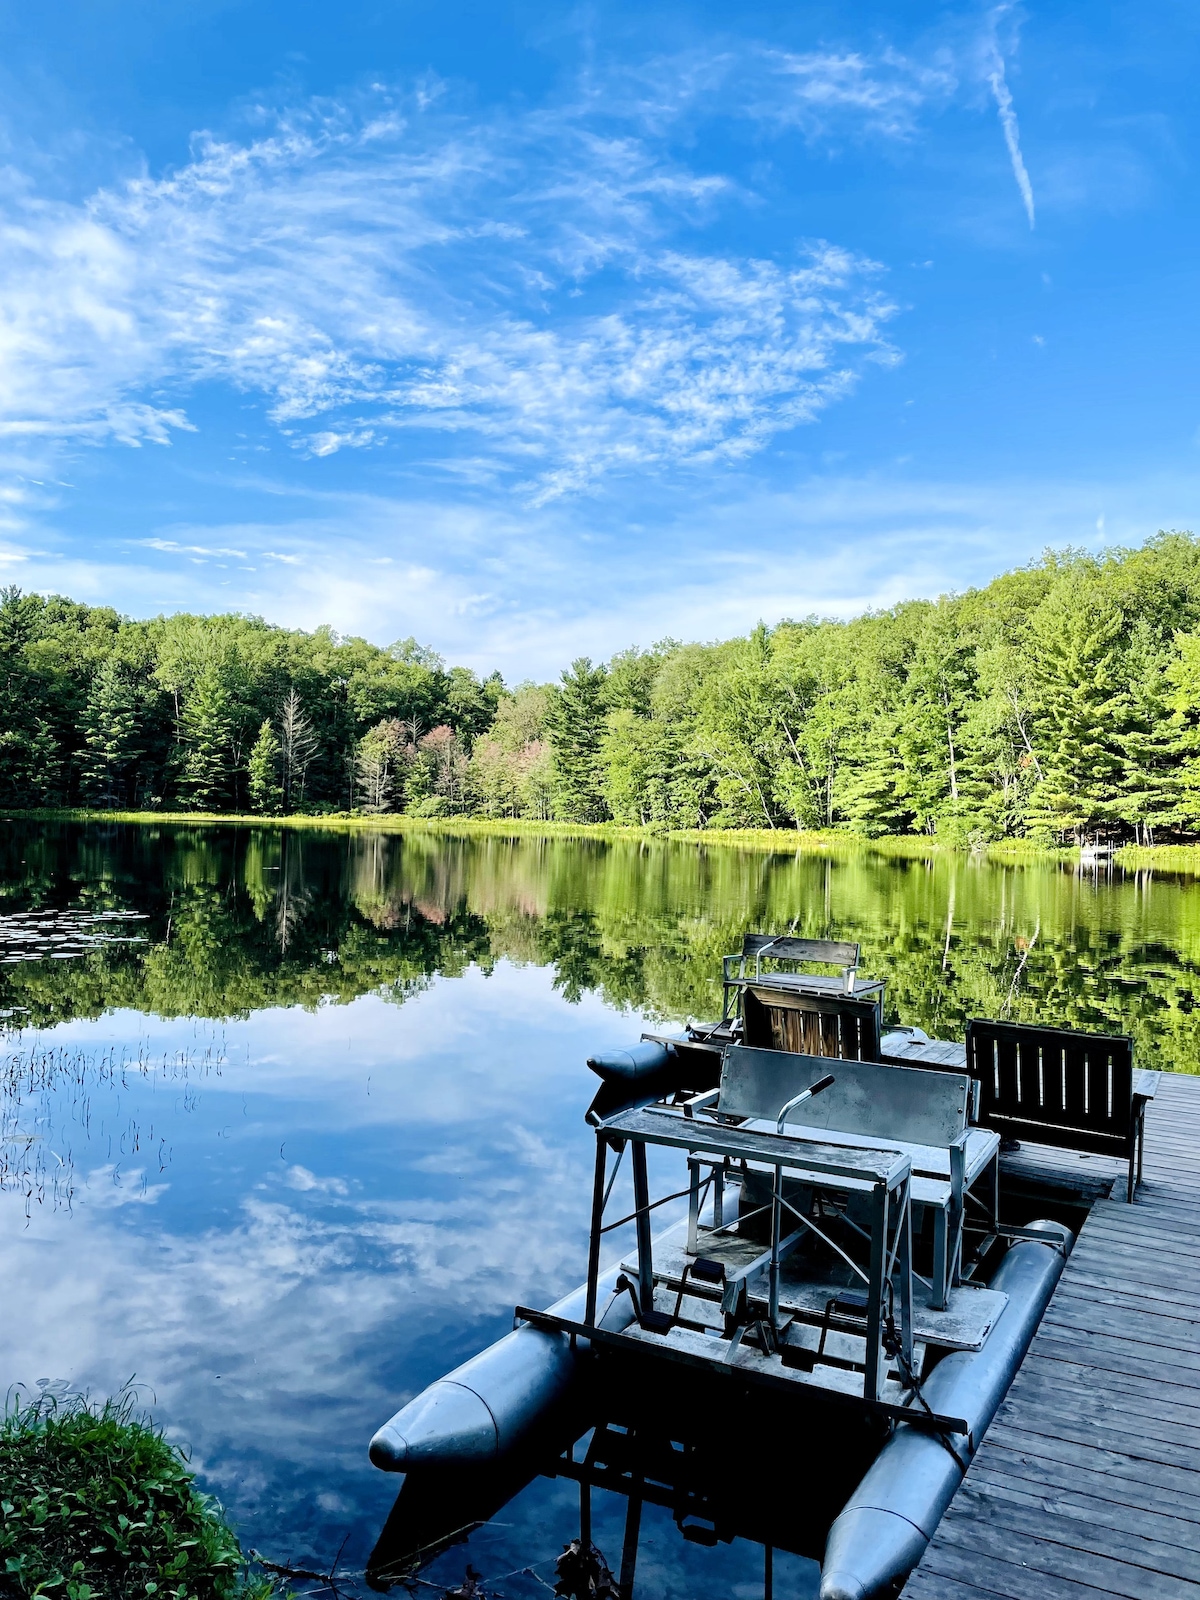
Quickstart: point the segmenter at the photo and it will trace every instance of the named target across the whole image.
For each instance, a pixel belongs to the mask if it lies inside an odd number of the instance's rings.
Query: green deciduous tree
[[[409,749],[405,726],[397,719],[384,719],[366,733],[359,744],[356,760],[356,779],[361,808],[372,813],[382,813],[393,809],[403,798],[403,773],[406,753]]]

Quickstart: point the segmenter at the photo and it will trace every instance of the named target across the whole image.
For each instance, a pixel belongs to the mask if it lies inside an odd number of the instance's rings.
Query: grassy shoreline
[[[276,1591],[271,1579],[252,1575],[235,1533],[218,1502],[199,1491],[185,1457],[135,1405],[131,1392],[94,1405],[81,1395],[61,1395],[49,1388],[28,1403],[11,1402],[0,1424],[0,1592],[15,1597],[55,1596],[67,1600],[269,1600]]]
[[[83,808],[6,809],[0,815],[9,819],[124,823],[141,825],[261,827],[392,834],[427,833],[455,837],[546,838],[688,842],[708,846],[747,848],[789,854],[801,851],[851,855],[866,852],[885,857],[915,859],[938,855],[975,855],[998,861],[1076,861],[1080,855],[1077,847],[1048,847],[1017,838],[973,846],[925,835],[888,835],[869,837],[836,830],[809,831],[785,829],[670,829],[619,825],[472,817],[424,818],[404,815],[342,812],[271,817],[248,813],[214,813],[195,811],[136,811]],[[1157,867],[1200,874],[1200,843],[1190,845],[1122,846],[1114,854],[1119,865],[1135,869]]]

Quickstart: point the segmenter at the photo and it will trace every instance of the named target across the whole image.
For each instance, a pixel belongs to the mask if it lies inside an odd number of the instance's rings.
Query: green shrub
[[[0,1435],[0,1595],[7,1597],[47,1596],[59,1600],[266,1600],[273,1587],[269,1581],[248,1578],[238,1542],[217,1501],[199,1492],[181,1454],[148,1421],[135,1414],[133,1395],[92,1406],[84,1397],[43,1393],[29,1403],[9,1403]]]

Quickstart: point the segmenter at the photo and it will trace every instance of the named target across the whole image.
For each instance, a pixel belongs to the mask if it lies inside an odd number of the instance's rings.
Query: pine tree
[[[916,635],[914,655],[908,665],[905,689],[905,712],[901,727],[901,742],[917,827],[932,833],[952,819],[958,820],[975,794],[966,758],[964,724],[977,689],[973,642],[963,629],[962,607],[944,599],[929,608]]]
[[[1035,791],[1031,809],[1035,820],[1060,832],[1073,831],[1077,836],[1120,819],[1119,797],[1128,780],[1127,742],[1134,719],[1132,700],[1119,666],[1124,620],[1121,610],[1095,585],[1076,581],[1052,595],[1036,617],[1035,683],[1038,696],[1043,778]]]
[[[85,799],[106,807],[119,806],[128,799],[131,782],[142,754],[139,722],[140,698],[138,689],[124,665],[110,655],[98,671],[91,686],[82,720],[83,746],[79,758],[81,788]]]
[[[39,635],[44,601],[37,595],[24,595],[15,585],[0,589],[0,797],[5,803],[24,806],[45,804],[56,796],[61,765],[58,749],[46,712],[50,710],[47,679],[31,666],[29,650]]]
[[[900,749],[903,719],[899,710],[877,712],[867,720],[855,745],[852,759],[847,760],[840,773],[836,798],[839,811],[857,832],[870,837],[912,831],[915,819],[908,778]]]
[[[280,779],[281,745],[270,720],[262,721],[257,739],[251,751],[247,769],[250,800],[253,810],[264,815],[279,815],[283,805],[283,787]]]
[[[578,658],[561,677],[561,684],[547,712],[546,720],[555,763],[555,806],[557,814],[568,821],[593,822],[606,820],[608,813],[602,791],[603,773],[601,750],[605,729],[605,708],[603,691],[606,675],[604,667],[594,667],[589,657]]]
[[[231,760],[229,746],[231,730],[231,701],[222,675],[217,665],[209,664],[196,677],[182,709],[179,728],[180,762],[179,790],[185,803],[194,809],[219,810],[226,804],[229,797]]]

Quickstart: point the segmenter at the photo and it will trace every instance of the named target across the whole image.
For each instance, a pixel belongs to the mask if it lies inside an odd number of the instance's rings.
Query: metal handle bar
[[[830,1074],[825,1076],[787,1102],[780,1110],[777,1120],[777,1133],[782,1135],[787,1114],[796,1107],[832,1086],[835,1081],[834,1075]]]

